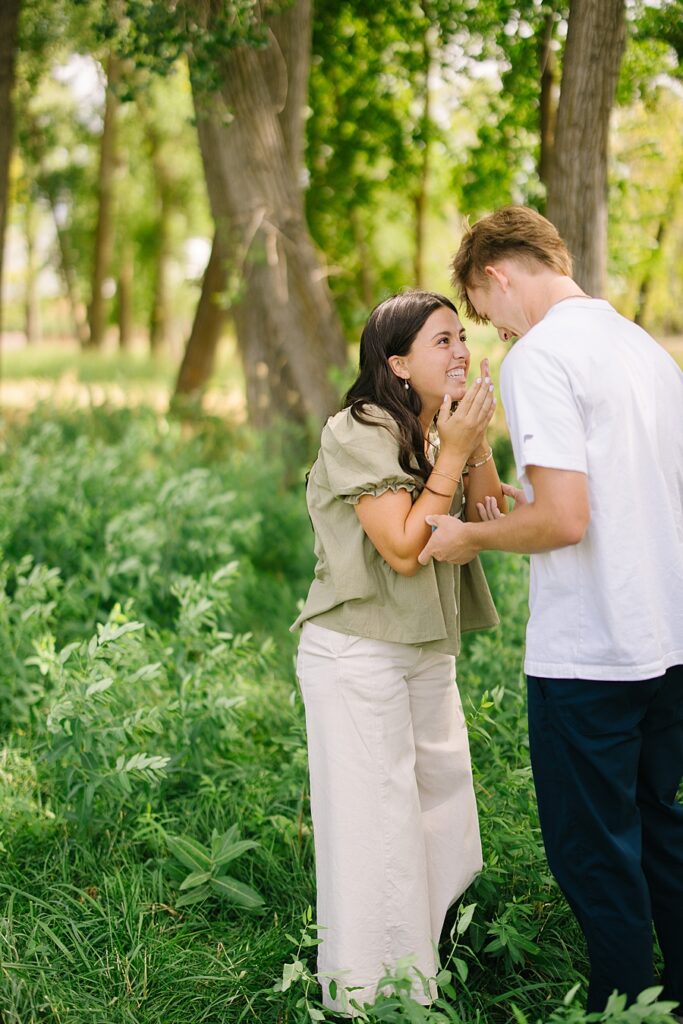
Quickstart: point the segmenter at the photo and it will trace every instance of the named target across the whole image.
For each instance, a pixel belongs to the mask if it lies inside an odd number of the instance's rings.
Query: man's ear
[[[409,379],[403,362],[400,356],[392,355],[394,356],[389,357],[387,361],[390,368],[395,375],[403,380]]]
[[[506,292],[510,284],[510,281],[508,276],[504,269],[500,266],[487,265],[484,269],[484,272],[489,279],[489,283],[497,283],[504,293]]]

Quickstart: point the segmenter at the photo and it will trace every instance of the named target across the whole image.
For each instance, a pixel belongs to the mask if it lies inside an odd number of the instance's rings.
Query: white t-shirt
[[[656,677],[683,660],[683,373],[665,350],[640,328],[620,315],[604,299],[567,299],[551,307],[546,316],[513,346],[502,366],[501,389],[519,477],[528,498],[534,498],[525,470],[530,465],[587,473],[591,516],[585,536],[579,544],[532,556],[525,670],[530,675],[553,678],[634,680]]]

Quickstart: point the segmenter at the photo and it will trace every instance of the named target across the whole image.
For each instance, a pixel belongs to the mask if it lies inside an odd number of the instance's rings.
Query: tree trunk
[[[154,355],[167,345],[168,339],[170,314],[169,307],[168,268],[171,255],[171,243],[170,220],[172,209],[172,188],[171,173],[162,151],[162,140],[154,119],[154,112],[149,110],[143,101],[139,100],[138,105],[143,117],[158,194],[158,210],[152,305],[150,313],[149,340],[151,354]]]
[[[104,284],[110,267],[113,248],[113,219],[112,215],[116,164],[116,116],[118,105],[115,89],[119,74],[119,65],[115,56],[109,55],[106,68],[107,82],[104,117],[100,148],[100,160],[97,189],[98,218],[96,228],[92,273],[91,302],[88,312],[89,332],[89,346],[99,349],[102,345],[106,328],[106,300],[104,294]]]
[[[247,403],[250,421],[255,427],[266,427],[276,416],[305,425],[307,417],[307,410],[295,381],[286,353],[281,349],[276,349],[268,342],[276,333],[276,326],[270,318],[268,311],[246,302],[240,302],[234,308],[234,321],[238,338],[244,339],[243,361],[244,367]],[[251,290],[248,278],[247,291]]]
[[[174,392],[174,397],[183,396],[195,397],[201,395],[212,373],[215,361],[215,356],[227,315],[225,309],[218,300],[227,287],[226,261],[217,233],[214,238],[208,263],[204,273],[201,291],[191,331],[179,372]]]
[[[68,218],[66,211],[67,203],[60,204],[60,193],[59,178],[47,172],[44,133],[29,107],[25,105],[20,114],[24,123],[24,142],[34,164],[34,184],[41,196],[48,205],[53,219],[58,251],[58,265],[71,315],[73,334],[81,347],[86,347],[89,336],[86,307],[79,297],[78,277],[66,226]]]
[[[305,108],[311,33],[310,0],[299,0],[270,21],[270,44],[264,49],[241,47],[229,52],[220,65],[221,89],[211,94],[201,93],[194,82],[199,137],[212,212],[226,253],[230,253],[230,275],[243,281],[234,312],[239,346],[247,381],[256,373],[251,365],[257,352],[261,375],[259,389],[268,392],[265,406],[248,408],[254,421],[278,407],[283,392],[297,391],[297,400],[285,404],[320,423],[338,406],[337,394],[329,378],[329,368],[346,362],[346,345],[321,267],[305,222],[302,189],[303,112]],[[277,379],[286,363],[286,379]]]
[[[40,339],[39,306],[38,304],[36,254],[35,246],[36,242],[36,213],[34,204],[27,194],[25,211],[24,226],[26,253],[25,299],[24,303],[25,313],[25,336],[28,346],[37,343]]]
[[[422,49],[423,107],[421,119],[422,151],[417,186],[414,197],[415,231],[414,266],[413,275],[415,288],[424,288],[424,257],[427,213],[431,123],[431,94],[429,78],[432,61],[432,56],[428,28],[424,36]]]
[[[160,201],[160,212],[157,230],[157,247],[155,255],[153,294],[150,318],[149,337],[150,354],[157,355],[167,345],[169,324],[169,303],[168,268],[170,253],[170,240],[169,223],[170,205],[162,195]]]
[[[81,346],[86,348],[89,337],[89,331],[84,303],[80,300],[75,265],[71,251],[67,234],[60,220],[57,210],[56,198],[51,189],[45,193],[51,205],[59,251],[59,264],[69,305],[75,336]]]
[[[7,216],[10,156],[13,138],[13,117],[12,94],[14,82],[20,0],[3,0],[0,4],[0,127],[0,205],[0,339],[2,335],[2,289],[4,244]]]
[[[552,47],[555,23],[554,13],[550,12],[545,16],[540,46],[540,145],[538,171],[539,178],[548,190],[553,157],[555,128],[557,114],[554,94],[555,84],[555,55]]]
[[[567,243],[574,258],[574,275],[578,283],[590,294],[601,297],[605,291],[607,243],[607,168],[609,121],[625,40],[625,0],[571,0],[570,11],[557,121],[553,166],[548,197],[548,216]]]
[[[647,322],[648,309],[650,295],[656,272],[662,258],[662,248],[667,231],[675,220],[676,210],[680,194],[680,188],[682,181],[681,175],[677,175],[672,183],[668,193],[666,204],[659,223],[651,256],[648,262],[640,284],[634,319],[636,324],[643,327]]]
[[[133,263],[132,246],[129,238],[121,242],[120,262],[117,286],[117,306],[119,337],[119,348],[124,351],[130,349],[132,343],[133,329],[133,302],[132,298],[134,270]]]

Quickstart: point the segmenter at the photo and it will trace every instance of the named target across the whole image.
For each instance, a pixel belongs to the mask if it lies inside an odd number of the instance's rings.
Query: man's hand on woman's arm
[[[425,565],[430,558],[462,564],[470,561],[483,550],[501,550],[522,553],[538,553],[580,543],[591,519],[586,474],[580,472],[528,466],[526,472],[534,491],[534,500],[526,504],[518,504],[512,513],[478,523],[463,523],[449,516],[428,516],[428,522],[437,528],[419,555],[419,561]]]

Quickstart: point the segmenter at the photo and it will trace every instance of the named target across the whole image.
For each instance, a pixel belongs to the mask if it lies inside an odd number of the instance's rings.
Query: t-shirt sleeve
[[[587,472],[586,435],[581,408],[573,390],[568,370],[554,353],[529,346],[518,352],[513,352],[503,363],[501,373],[501,392],[514,452],[519,480],[526,481],[526,466],[533,465],[548,468]]]
[[[403,488],[412,495],[419,489],[416,478],[402,469],[398,461],[399,447],[395,429],[389,420],[387,427],[380,422],[372,424],[359,423],[349,416],[344,424],[333,431],[323,432],[321,447],[330,488],[335,495],[352,504],[356,504],[363,495],[379,496],[389,490],[396,491]]]

